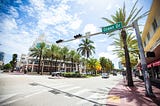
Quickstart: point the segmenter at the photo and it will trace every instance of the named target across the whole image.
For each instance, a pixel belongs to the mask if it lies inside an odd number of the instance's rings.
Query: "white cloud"
[[[93,24],[87,24],[84,28],[83,33],[89,32],[92,33],[96,33],[97,31],[97,27]]]
[[[45,4],[44,0],[30,0],[30,2],[36,10],[40,10],[39,11],[44,9],[45,5]]]
[[[3,19],[2,23],[0,23],[0,27],[3,32],[8,32],[13,31],[18,28],[17,25],[17,24],[14,18],[12,18],[8,17],[8,18]]]
[[[115,46],[111,45],[107,46],[107,51],[109,51],[109,52],[115,49]]]
[[[110,59],[113,60],[117,58],[117,56],[111,53],[107,52],[102,52],[98,54],[98,57],[105,57]]]
[[[70,28],[74,30],[78,29],[80,26],[82,22],[80,19],[78,19],[76,20],[71,22]]]

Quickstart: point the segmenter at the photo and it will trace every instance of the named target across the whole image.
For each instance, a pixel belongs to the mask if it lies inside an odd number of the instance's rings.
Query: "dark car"
[[[109,74],[107,73],[102,73],[102,78],[109,78]]]
[[[61,73],[59,72],[52,72],[52,76],[61,76]]]

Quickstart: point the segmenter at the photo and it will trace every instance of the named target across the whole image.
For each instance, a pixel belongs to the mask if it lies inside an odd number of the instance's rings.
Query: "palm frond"
[[[115,22],[107,18],[103,17],[101,18],[103,19],[109,23],[111,24],[115,24],[113,23]]]

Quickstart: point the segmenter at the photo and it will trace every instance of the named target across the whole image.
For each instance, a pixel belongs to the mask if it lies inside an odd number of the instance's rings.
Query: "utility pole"
[[[142,43],[141,36],[140,38],[140,33],[137,20],[136,19],[133,23],[133,27],[135,30],[138,43],[139,50],[140,58],[142,69],[143,76],[144,78],[145,86],[145,90],[146,96],[152,97],[155,96],[153,93],[151,84],[150,79],[149,72],[148,74],[147,64],[145,59],[144,50]]]

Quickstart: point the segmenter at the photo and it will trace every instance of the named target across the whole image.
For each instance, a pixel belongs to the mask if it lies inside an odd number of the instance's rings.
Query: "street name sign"
[[[109,26],[103,27],[102,28],[102,33],[106,33],[110,32],[121,29],[122,27],[122,23],[120,22],[117,23]]]

